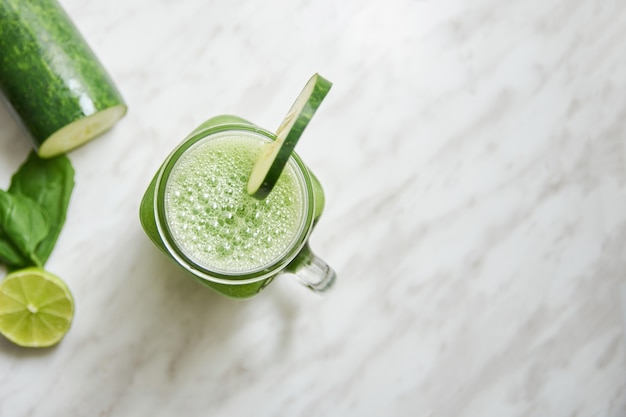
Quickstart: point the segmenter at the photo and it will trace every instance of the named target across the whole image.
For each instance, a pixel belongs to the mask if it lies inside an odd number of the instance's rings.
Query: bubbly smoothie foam
[[[185,152],[175,164],[168,179],[165,194],[165,216],[171,234],[177,244],[190,259],[208,269],[228,273],[241,273],[260,269],[281,258],[299,236],[305,217],[303,189],[295,169],[288,164],[270,195],[263,200],[258,200],[247,194],[246,187],[251,170],[264,142],[255,136],[243,134],[228,134],[198,142]]]

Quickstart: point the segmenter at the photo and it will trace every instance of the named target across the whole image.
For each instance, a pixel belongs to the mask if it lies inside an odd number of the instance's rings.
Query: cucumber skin
[[[122,97],[109,76],[68,16],[56,0],[1,0],[0,5],[0,89],[37,150],[56,131],[84,117],[117,105],[126,106]]]

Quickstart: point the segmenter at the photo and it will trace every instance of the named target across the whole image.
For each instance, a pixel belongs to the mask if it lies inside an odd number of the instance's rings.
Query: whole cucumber
[[[46,158],[67,152],[96,137],[113,126],[126,113],[127,107],[122,97],[109,76],[66,13],[56,0],[0,0],[0,89],[13,112],[17,116],[40,156]]]

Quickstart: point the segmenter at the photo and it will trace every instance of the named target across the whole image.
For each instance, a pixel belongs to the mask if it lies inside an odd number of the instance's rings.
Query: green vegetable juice
[[[256,295],[282,273],[289,272],[315,291],[323,291],[331,286],[335,276],[335,272],[311,252],[308,243],[309,237],[324,208],[324,194],[321,185],[296,153],[292,153],[272,190],[264,199],[260,200],[248,194],[247,187],[251,172],[261,153],[268,149],[265,145],[275,141],[274,134],[236,116],[222,115],[209,119],[198,127],[172,151],[155,174],[142,199],[140,209],[140,221],[147,235],[156,246],[200,283],[230,297],[247,298]]]
[[[250,173],[263,145],[267,142],[262,136],[237,132],[224,132],[197,142],[185,151],[172,167],[165,186],[164,201],[164,215],[171,237],[181,252],[195,263],[211,271],[226,274],[234,273],[243,274],[262,269],[284,257],[298,239],[306,223],[305,192],[301,174],[289,163],[269,196],[261,201],[247,194],[246,186]]]

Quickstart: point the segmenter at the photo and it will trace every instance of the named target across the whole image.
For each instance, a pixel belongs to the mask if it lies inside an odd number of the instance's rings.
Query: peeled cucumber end
[[[53,133],[50,137],[41,144],[37,151],[39,156],[43,158],[49,158],[66,153],[94,139],[114,126],[127,112],[127,105],[120,104],[108,108],[77,120],[67,125]]]

